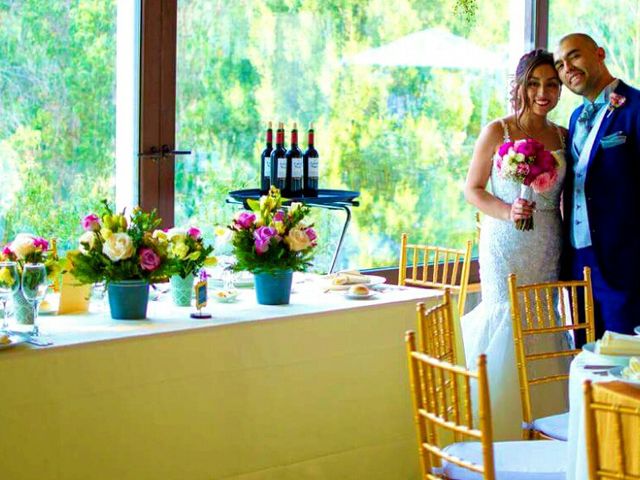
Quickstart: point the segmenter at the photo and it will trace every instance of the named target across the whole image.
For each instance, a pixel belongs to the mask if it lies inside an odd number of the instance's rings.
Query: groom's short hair
[[[592,50],[596,50],[600,47],[595,40],[591,36],[587,34],[577,32],[579,33],[571,33],[564,36],[559,40],[558,45],[562,44],[567,39],[576,37],[584,41],[588,45],[594,49]]]

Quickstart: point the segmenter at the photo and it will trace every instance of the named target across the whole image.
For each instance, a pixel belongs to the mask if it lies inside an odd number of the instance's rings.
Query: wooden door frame
[[[171,151],[175,149],[176,53],[177,15],[177,0],[142,0],[141,7],[140,104],[140,120],[139,153],[150,153],[152,148],[159,149],[166,144]],[[139,205],[145,210],[156,209],[163,220],[163,229],[174,225],[174,194],[175,160],[172,155],[154,157],[144,156],[139,157]]]

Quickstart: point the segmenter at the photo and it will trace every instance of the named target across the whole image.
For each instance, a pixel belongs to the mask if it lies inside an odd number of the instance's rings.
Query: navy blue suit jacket
[[[614,92],[626,98],[624,104],[605,114],[594,142],[587,169],[585,184],[585,192],[592,245],[603,276],[610,285],[619,289],[637,291],[640,286],[640,237],[636,232],[640,227],[635,224],[640,222],[640,91],[620,81]],[[574,173],[571,152],[574,131],[578,117],[584,107],[580,105],[571,116],[567,146],[567,159],[568,165],[563,200],[565,227],[564,247],[571,249],[569,225],[573,203]],[[601,139],[617,132],[626,135],[626,142],[604,149]]]

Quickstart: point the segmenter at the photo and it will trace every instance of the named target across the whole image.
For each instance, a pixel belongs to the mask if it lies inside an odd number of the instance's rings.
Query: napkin
[[[596,344],[596,353],[607,355],[640,355],[640,337],[617,333],[606,330],[603,336]]]
[[[357,271],[343,271],[335,274],[331,279],[331,283],[334,285],[345,285],[364,284],[368,284],[371,280],[368,276],[364,275]]]
[[[622,372],[623,377],[631,380],[640,381],[640,357],[631,357],[629,362],[629,366],[624,368]]]

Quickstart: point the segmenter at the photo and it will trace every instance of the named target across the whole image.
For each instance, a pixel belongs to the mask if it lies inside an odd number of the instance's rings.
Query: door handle
[[[160,159],[163,159],[169,156],[182,155],[190,155],[192,152],[189,150],[172,150],[167,144],[163,144],[159,150],[156,146],[152,146],[149,150],[150,151],[138,153],[138,158],[149,158],[156,162]]]

